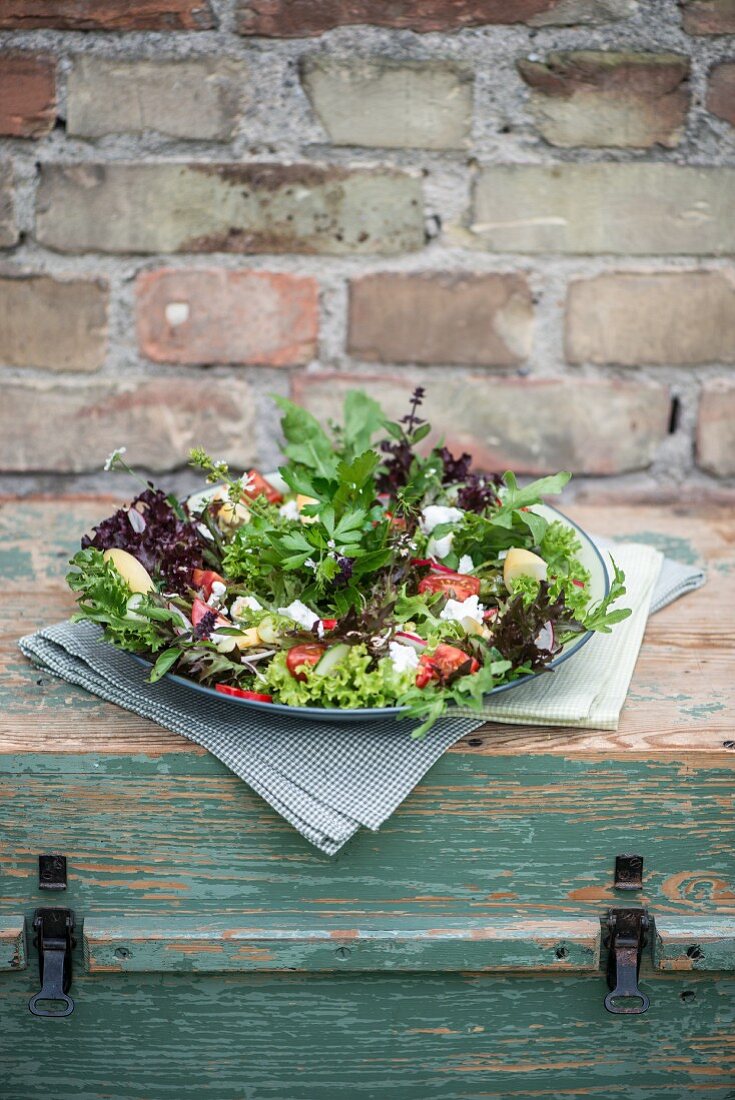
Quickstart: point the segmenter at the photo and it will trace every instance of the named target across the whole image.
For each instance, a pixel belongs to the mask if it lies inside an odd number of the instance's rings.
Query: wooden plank
[[[25,969],[28,963],[24,917],[7,915],[0,918],[0,971],[17,970]]]
[[[642,987],[652,1000],[645,1016],[613,1017],[602,1007],[606,984],[602,974],[557,974],[553,980],[532,975],[395,973],[293,974],[274,973],[224,974],[87,974],[79,965],[74,980],[75,1013],[60,1023],[31,1020],[26,1007],[33,986],[19,974],[0,982],[2,1100],[28,1100],[44,1095],[59,1100],[206,1100],[358,1100],[632,1100],[728,1100],[735,1080],[735,980],[702,974],[642,976]],[[52,1082],[44,1093],[38,1082]]]
[[[361,925],[352,929],[341,925],[311,929],[264,926],[234,926],[215,921],[167,920],[133,918],[119,921],[84,918],[84,957],[89,972],[153,972],[322,971],[483,972],[527,971],[540,972],[596,971],[600,968],[600,920],[577,918],[558,920],[534,916],[515,920],[496,919],[491,925],[469,921],[432,927],[403,922],[403,926]]]
[[[681,972],[698,971],[735,971],[735,918],[726,918],[694,914],[688,917],[657,916],[655,921],[656,931],[654,946],[654,965],[660,970]]]
[[[453,753],[489,756],[547,754],[596,758],[648,758],[655,754],[672,760],[705,754],[713,760],[735,759],[735,722],[735,682],[731,674],[735,650],[735,514],[730,506],[606,506],[572,505],[568,513],[589,530],[651,542],[683,561],[705,561],[711,577],[707,586],[671,606],[650,621],[619,730],[611,732],[490,725],[458,743]],[[201,756],[203,751],[180,737],[90,697],[82,691],[39,674],[17,653],[18,635],[68,614],[73,604],[64,582],[65,563],[83,529],[110,511],[111,499],[87,497],[60,500],[36,498],[0,505],[0,534],[5,575],[0,653],[0,678],[4,684],[0,702],[0,753],[44,751],[128,754],[144,752]]]

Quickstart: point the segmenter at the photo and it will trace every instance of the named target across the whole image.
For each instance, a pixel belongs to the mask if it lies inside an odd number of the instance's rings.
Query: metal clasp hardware
[[[57,854],[40,854],[38,858],[39,868],[39,890],[64,890],[67,886],[67,875],[66,856]]]
[[[609,1012],[617,1014],[640,1014],[646,1012],[650,1003],[649,998],[637,987],[642,951],[647,942],[647,932],[650,924],[647,910],[639,908],[616,908],[609,910],[606,920],[608,935],[606,942],[608,949],[607,980],[610,991],[605,998],[604,1005]]]
[[[33,928],[36,934],[34,941],[38,948],[39,956],[39,975],[42,989],[29,1000],[29,1009],[33,1015],[45,1017],[62,1017],[70,1015],[74,1009],[74,1002],[68,994],[72,981],[72,949],[75,944],[72,934],[75,926],[75,916],[72,910],[65,908],[39,908],[34,913]],[[61,1008],[40,1008],[40,1002],[61,1002]]]
[[[643,857],[636,854],[621,854],[616,856],[615,865],[614,888],[618,890],[634,891],[642,889]]]

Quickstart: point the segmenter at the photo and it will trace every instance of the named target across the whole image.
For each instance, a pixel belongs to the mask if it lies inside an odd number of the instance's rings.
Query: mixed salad
[[[532,509],[543,495],[559,493],[571,476],[563,472],[520,488],[511,471],[501,477],[473,471],[469,454],[453,455],[444,445],[420,448],[431,428],[419,415],[425,391],[415,389],[407,415],[391,423],[374,400],[360,390],[347,394],[342,424],[323,428],[309,412],[279,397],[286,462],[271,482],[255,469],[240,477],[199,449],[189,456],[212,488],[186,503],[147,482],[134,500],[94,528],[73,559],[68,581],[78,598],[77,618],[101,624],[106,641],[152,661],[151,682],[172,671],[231,696],[298,707],[351,708],[401,707],[423,720],[413,734],[420,737],[451,705],[480,709],[485,695],[495,687],[545,669],[567,641],[582,631],[607,631],[631,612],[611,606],[625,593],[624,576],[615,565],[608,596],[592,602],[575,529],[562,521],[548,521]],[[109,457],[106,468],[132,472],[119,450]]]

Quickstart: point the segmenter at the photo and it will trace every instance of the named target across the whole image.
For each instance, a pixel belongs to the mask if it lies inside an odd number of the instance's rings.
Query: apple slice
[[[153,581],[150,575],[140,562],[128,552],[122,549],[114,548],[105,551],[103,557],[105,561],[110,561],[133,593],[147,594],[154,589]]]
[[[510,582],[521,577],[528,577],[540,581],[547,580],[547,564],[541,557],[527,550],[520,548],[510,548],[504,560],[504,582],[508,588]]]

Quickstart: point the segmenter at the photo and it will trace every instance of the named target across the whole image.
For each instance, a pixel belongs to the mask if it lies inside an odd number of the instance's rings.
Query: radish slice
[[[547,622],[540,630],[535,639],[535,644],[539,649],[551,652],[554,646],[555,638],[553,627],[551,623]]]
[[[485,610],[483,616],[484,620],[488,620],[494,618],[498,612],[498,608],[489,608]]]
[[[421,652],[426,646],[427,642],[418,636],[410,632],[398,631],[395,636],[396,640],[413,648],[418,652]]]
[[[572,583],[576,586],[580,588],[585,588],[585,583],[580,581],[576,579],[572,579]]]

